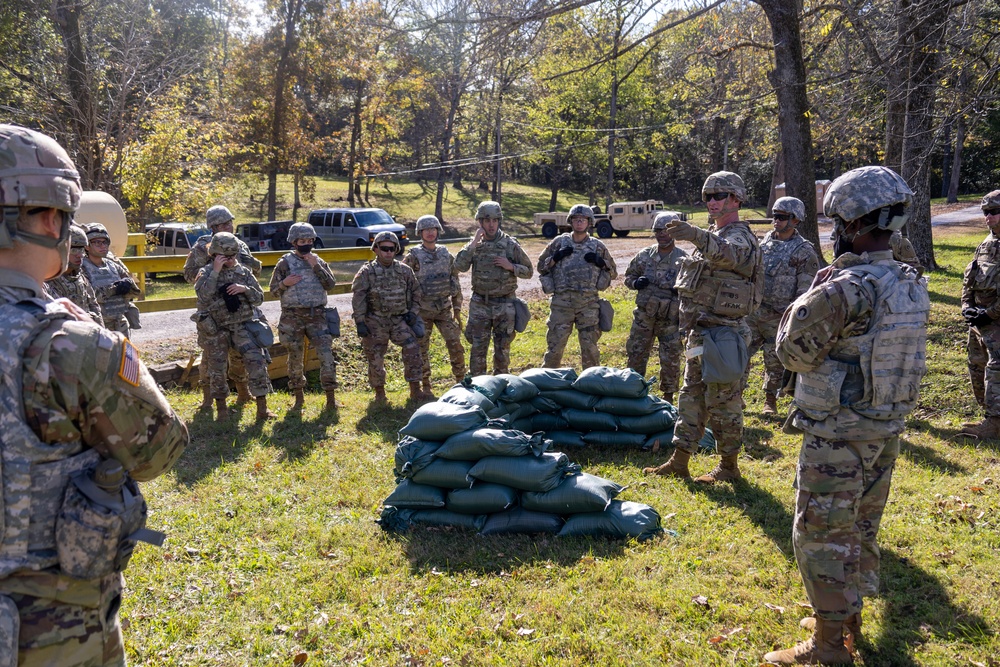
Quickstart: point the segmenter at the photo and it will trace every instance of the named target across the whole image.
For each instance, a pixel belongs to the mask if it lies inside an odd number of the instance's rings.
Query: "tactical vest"
[[[661,256],[657,246],[652,246],[641,251],[637,261],[642,271],[641,275],[649,279],[650,283],[647,287],[636,292],[636,306],[643,310],[652,300],[660,303],[671,301],[677,298],[677,292],[675,285],[680,268],[682,259],[687,256],[686,252],[676,247],[665,256]]]
[[[852,266],[843,270],[860,276],[875,291],[874,307],[867,330],[862,335],[840,338],[818,369],[797,375],[793,403],[809,418],[818,421],[839,418],[842,406],[866,419],[878,421],[901,420],[916,407],[920,382],[926,372],[926,326],[930,306],[928,293],[911,268],[877,264]],[[846,419],[854,419],[855,415],[847,414]]]
[[[110,288],[113,283],[125,278],[130,278],[130,273],[109,254],[104,260],[104,266],[98,267],[88,258],[84,258],[83,266],[96,293],[100,295],[105,288]],[[100,302],[103,316],[106,322],[115,322],[123,315],[129,306],[130,300],[124,295],[117,295],[112,292],[103,292],[104,296]]]
[[[56,521],[71,477],[96,465],[102,459],[95,449],[87,448],[75,454],[64,454],[81,449],[80,441],[55,445],[42,442],[25,421],[23,401],[23,356],[30,342],[53,321],[74,319],[54,303],[30,299],[19,305],[8,303],[0,306],[0,317],[5,324],[0,350],[0,361],[4,380],[0,388],[0,403],[2,407],[0,418],[0,453],[2,457],[0,509],[2,524],[0,547],[0,578],[21,570],[39,570],[56,566],[59,562],[56,540]]]
[[[730,223],[715,233],[722,238],[742,236],[754,255],[751,267],[744,273],[722,268],[713,268],[698,249],[693,255],[681,259],[681,266],[676,283],[677,292],[682,298],[682,310],[701,310],[717,317],[735,320],[747,316],[759,307],[763,294],[763,265],[759,243],[753,233],[745,223]]]
[[[306,307],[316,307],[325,306],[327,302],[327,293],[316,273],[307,261],[297,256],[297,253],[288,253],[283,257],[288,267],[290,275],[302,276],[302,280],[283,291],[280,297],[280,301],[283,308]]]
[[[502,232],[498,232],[497,237],[492,241],[482,240],[473,253],[471,275],[472,289],[474,293],[485,296],[502,298],[511,296],[516,292],[517,284],[517,279],[513,272],[494,265],[494,258],[504,257],[513,262],[514,258],[510,248],[516,247],[516,241]]]
[[[762,299],[762,306],[781,313],[796,298],[797,278],[797,270],[791,263],[791,258],[803,245],[808,244],[807,240],[797,233],[785,242],[779,239],[770,231],[761,244],[761,250],[763,254],[764,280],[765,288]]]
[[[74,275],[66,273],[46,282],[46,286],[55,298],[64,298],[68,299],[78,306],[85,312],[89,312],[92,306],[92,298],[90,286],[82,269]]]
[[[395,259],[389,267],[384,267],[376,261],[369,262],[370,282],[370,287],[367,294],[370,314],[385,316],[402,316],[410,310],[410,296],[408,292],[406,278],[399,262]]]
[[[977,247],[974,256],[973,261],[977,263],[978,269],[972,279],[972,283],[967,287],[972,291],[974,306],[988,308],[994,305],[1000,296],[1000,240],[992,235]]]
[[[452,271],[455,262],[447,249],[437,246],[434,252],[430,252],[422,246],[413,247],[410,251],[418,263],[419,269],[415,273],[421,287],[423,300],[428,304],[450,300],[453,294]]]
[[[217,290],[213,294],[198,295],[198,311],[209,313],[217,326],[230,326],[255,319],[254,307],[250,303],[244,294],[238,295],[240,302],[240,308],[235,312],[230,312],[226,306],[224,299]],[[249,281],[255,281],[249,269],[238,264],[231,268],[223,268],[219,274],[217,281],[219,287],[228,283],[244,285],[249,285]]]
[[[597,291],[606,289],[610,284],[610,271],[599,269],[596,265],[586,262],[584,258],[586,254],[592,252],[600,255],[604,245],[597,239],[589,235],[582,243],[574,243],[571,233],[566,233],[560,236],[560,240],[552,242],[553,251],[567,246],[573,248],[573,253],[555,264],[550,270],[553,283],[553,291],[557,293],[571,291],[596,296]]]

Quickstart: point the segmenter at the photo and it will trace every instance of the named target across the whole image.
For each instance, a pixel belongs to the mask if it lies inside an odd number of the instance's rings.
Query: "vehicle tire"
[[[627,237],[629,233],[630,230],[616,230],[615,229],[614,234],[619,237]]]
[[[271,238],[271,246],[273,250],[287,250],[291,249],[291,244],[287,240],[287,238],[281,237],[278,235],[276,235]]]
[[[365,248],[370,247],[370,244],[366,243],[364,240],[358,239],[356,242],[355,246],[361,248]]]
[[[542,225],[541,232],[544,237],[550,239],[555,238],[558,234],[558,228],[557,224],[553,221],[547,221]]]
[[[314,242],[314,248],[319,249],[323,249],[324,245],[322,239],[321,239],[317,237]]]
[[[609,238],[613,235],[614,231],[612,226],[610,222],[606,220],[602,220],[597,223],[596,228],[597,234],[600,238],[605,239]]]

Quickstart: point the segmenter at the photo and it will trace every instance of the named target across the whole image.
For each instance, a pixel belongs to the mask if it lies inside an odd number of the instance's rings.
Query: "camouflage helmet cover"
[[[899,229],[907,222],[908,212],[889,218],[889,207],[896,204],[902,204],[905,210],[912,204],[913,193],[902,178],[894,171],[884,166],[867,166],[847,171],[832,182],[826,192],[823,204],[824,213],[829,217],[838,218],[846,223],[856,220],[873,211],[882,209],[883,212],[875,226],[882,229],[894,231]]]
[[[378,233],[375,237],[372,246],[373,252],[378,244],[388,241],[394,244],[398,252],[400,245],[397,236],[392,232],[384,231]]]
[[[213,236],[209,248],[209,254],[214,255],[223,255],[229,257],[235,257],[239,252],[239,246],[237,238],[233,234],[226,232],[219,232]]]
[[[110,244],[111,238],[107,229],[103,224],[94,222],[95,223],[90,223],[84,226],[88,243],[95,238],[102,238],[107,239]]]
[[[0,124],[0,207],[38,207],[53,208],[72,213],[79,208],[82,192],[80,177],[67,152],[53,139],[39,132],[11,124]]]
[[[594,214],[592,209],[589,205],[578,204],[573,206],[572,206],[568,214],[567,219],[577,216],[582,216],[587,218],[592,225],[594,221]]]
[[[210,228],[232,221],[235,218],[228,208],[222,205],[216,205],[209,208],[206,213],[206,222]]]
[[[680,221],[681,217],[679,213],[672,211],[664,211],[656,215],[651,226],[651,230],[655,231],[663,229],[666,229],[669,222],[675,221]]]
[[[287,241],[291,243],[297,240],[304,239],[315,239],[317,236],[315,229],[311,224],[304,222],[292,224],[287,235]]]
[[[702,195],[703,199],[707,196],[712,194],[721,193],[733,194],[741,202],[747,201],[746,192],[746,188],[743,180],[737,173],[726,171],[720,171],[712,174],[707,177],[702,188]]]
[[[434,215],[423,215],[416,220],[415,230],[418,234],[425,229],[437,229],[438,231],[443,233],[443,228],[438,218]]]
[[[488,200],[480,203],[477,208],[476,213],[476,220],[488,218],[502,220],[502,212],[499,202]]]
[[[86,231],[78,225],[73,224],[70,228],[71,248],[85,248],[88,244],[88,239]]]
[[[798,198],[786,196],[777,199],[772,206],[772,213],[779,212],[789,214],[799,221],[803,221],[806,215],[804,203]]]
[[[982,199],[981,204],[981,208],[984,212],[989,209],[1000,208],[1000,190],[994,190],[985,195]]]

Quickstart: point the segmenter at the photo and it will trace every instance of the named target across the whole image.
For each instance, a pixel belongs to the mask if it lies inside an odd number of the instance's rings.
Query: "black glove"
[[[962,309],[961,313],[966,322],[971,325],[973,320],[979,313],[979,308],[973,306],[969,306]]]
[[[633,282],[634,289],[639,290],[643,289],[649,286],[651,281],[645,276],[641,276]]]
[[[418,316],[413,316],[413,322],[409,323],[410,327],[414,334],[418,338],[424,338],[426,335],[426,330],[425,325],[422,319]]]
[[[584,260],[589,263],[593,264],[599,268],[599,269],[603,269],[607,267],[607,263],[604,258],[600,256],[595,252],[589,252],[584,255]]]
[[[220,286],[218,290],[225,303],[226,307],[229,312],[234,313],[238,311],[241,304],[239,295],[233,295],[228,293],[227,290],[232,283],[228,283]]]
[[[569,256],[574,252],[572,246],[565,245],[551,255],[552,262],[556,263]]]
[[[120,279],[112,284],[115,295],[122,296],[130,293],[136,287],[132,281],[128,279]]]
[[[370,334],[369,328],[367,326],[363,321],[356,322],[357,332],[359,338],[367,338]]]
[[[970,325],[977,328],[992,324],[995,321],[991,317],[987,315],[985,308],[977,308],[977,314],[969,322]]]
[[[402,316],[405,323],[412,327],[416,319],[416,315],[412,312],[407,312]]]

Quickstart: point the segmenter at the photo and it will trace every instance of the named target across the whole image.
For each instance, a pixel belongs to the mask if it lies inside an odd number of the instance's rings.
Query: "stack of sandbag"
[[[472,379],[471,384],[490,392],[487,405],[472,395],[467,402],[456,402],[463,392],[457,391],[448,398],[418,408],[404,428],[395,455],[396,489],[386,498],[379,522],[385,530],[401,532],[415,525],[473,530],[485,535],[511,533],[548,533],[561,536],[596,535],[644,540],[661,532],[659,514],[649,506],[614,499],[625,488],[613,482],[584,472],[563,453],[550,451],[551,442],[538,433],[532,435],[506,428],[506,421],[490,421],[487,409],[494,412],[499,405],[514,405],[516,390],[504,400],[508,382],[487,376]]]

